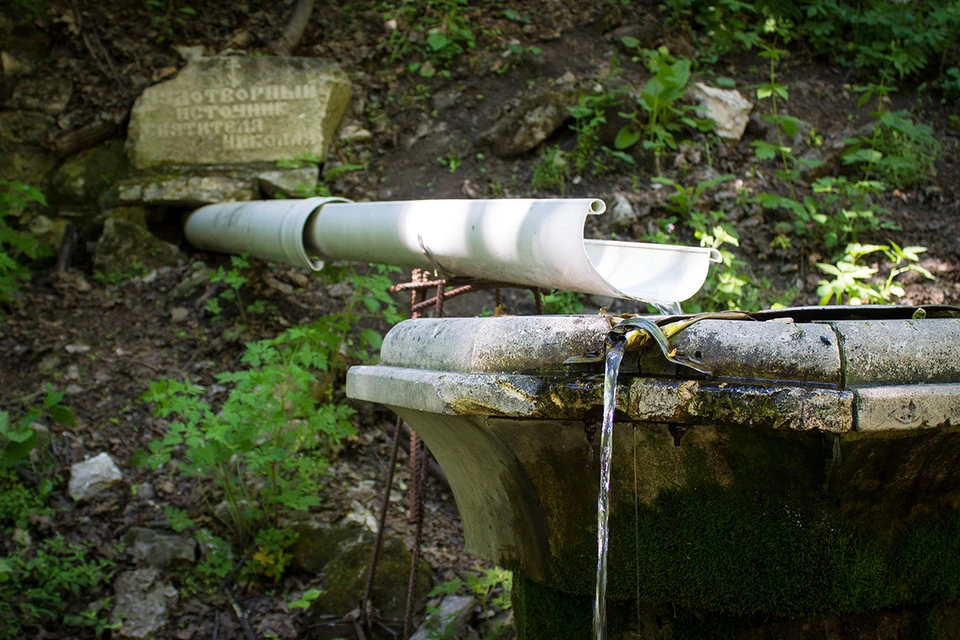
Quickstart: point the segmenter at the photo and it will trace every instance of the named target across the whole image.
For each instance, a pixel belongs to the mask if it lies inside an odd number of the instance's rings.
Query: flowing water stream
[[[609,538],[608,526],[609,514],[609,496],[613,443],[613,427],[616,404],[617,379],[621,362],[627,342],[626,336],[620,333],[611,333],[607,335],[606,344],[603,401],[604,405],[600,445],[601,453],[600,462],[601,468],[598,501],[598,532],[597,541],[598,551],[596,588],[594,608],[593,635],[594,640],[603,640],[606,635],[606,606],[607,562]]]

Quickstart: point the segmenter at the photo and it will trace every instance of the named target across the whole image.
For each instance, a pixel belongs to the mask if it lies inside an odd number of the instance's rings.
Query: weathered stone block
[[[138,99],[132,112],[128,135],[128,154],[135,167],[144,168],[165,165],[203,165],[269,162],[302,154],[325,156],[349,102],[350,84],[345,74],[332,64],[321,60],[305,58],[225,58],[200,58],[186,66],[175,79],[148,88]]]

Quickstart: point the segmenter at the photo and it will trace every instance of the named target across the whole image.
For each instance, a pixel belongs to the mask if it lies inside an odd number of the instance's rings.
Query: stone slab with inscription
[[[270,162],[305,154],[324,158],[349,102],[350,84],[345,74],[331,63],[315,58],[233,57],[211,57],[192,61],[173,79],[147,88],[134,104],[128,131],[127,152],[132,164],[139,169],[168,165],[232,165]]]

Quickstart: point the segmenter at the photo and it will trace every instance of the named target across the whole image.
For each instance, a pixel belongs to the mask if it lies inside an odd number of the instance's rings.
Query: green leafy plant
[[[318,491],[329,457],[343,437],[354,432],[349,420],[352,410],[344,405],[320,404],[313,395],[318,379],[315,371],[329,368],[329,352],[315,350],[316,337],[310,328],[297,327],[272,340],[249,343],[242,359],[249,369],[219,374],[218,383],[234,385],[218,412],[199,397],[204,391],[196,385],[168,379],[152,383],[144,399],[155,404],[155,414],[180,418],[170,424],[164,438],[150,443],[150,464],[156,468],[170,462],[181,448],[184,460],[175,465],[180,474],[198,478],[211,511],[215,492],[225,500],[228,514],[225,523],[236,543],[244,548],[261,520],[276,525],[285,510],[304,510],[319,503]]]
[[[567,154],[557,146],[548,146],[541,150],[539,157],[533,166],[531,185],[533,189],[559,192],[562,196],[565,192],[566,184],[570,176],[570,168]]]
[[[319,589],[309,589],[304,592],[300,598],[290,602],[287,606],[292,609],[300,609],[307,610],[311,605],[312,601],[319,597],[323,592]]]
[[[47,385],[42,407],[29,408],[19,419],[12,423],[8,411],[0,411],[0,468],[13,466],[27,456],[37,444],[38,432],[34,425],[43,415],[49,415],[55,422],[69,426],[76,426],[76,419],[72,410],[60,403],[66,393],[54,391],[51,386]]]
[[[152,15],[151,22],[158,32],[156,39],[157,44],[174,39],[176,33],[176,28],[187,24],[188,20],[197,15],[196,10],[188,6],[179,6],[177,0],[144,0],[144,4]]]
[[[224,311],[222,302],[229,302],[238,312],[239,323],[227,333],[228,337],[239,336],[246,328],[250,320],[250,314],[263,314],[274,308],[261,299],[248,304],[244,303],[241,296],[241,289],[250,281],[243,271],[250,269],[249,255],[245,253],[240,256],[230,256],[230,269],[221,264],[212,274],[210,278],[210,284],[222,283],[224,287],[217,295],[208,299],[205,304],[205,310],[211,314],[215,319],[221,318]]]
[[[606,122],[606,110],[620,102],[621,91],[605,91],[592,95],[581,95],[576,106],[568,107],[568,111],[575,121],[569,126],[576,133],[576,145],[571,153],[574,169],[578,175],[588,170],[595,176],[600,176],[610,172],[613,167],[610,165],[611,150],[601,144],[599,134],[601,129]],[[620,159],[626,158],[630,163],[634,160],[620,153]]]
[[[494,566],[477,574],[470,572],[465,573],[463,579],[455,578],[436,586],[430,593],[429,597],[466,593],[475,597],[479,600],[484,622],[479,630],[484,640],[494,640],[507,634],[510,630],[501,623],[491,623],[492,613],[508,611],[511,607],[512,572]],[[431,630],[429,637],[433,640],[446,640],[456,638],[457,630],[450,619],[438,622],[435,628]],[[439,608],[428,606],[427,613],[436,616],[439,612]]]
[[[549,314],[558,314],[565,315],[578,314],[582,313],[584,309],[583,301],[583,295],[576,292],[561,290],[553,290],[548,294],[543,296],[544,313]]]
[[[70,615],[74,602],[100,586],[105,581],[105,570],[113,564],[108,560],[90,560],[84,547],[67,543],[60,535],[41,541],[35,548],[19,547],[10,555],[0,557],[0,638],[5,640],[24,637],[27,633],[34,635],[38,629],[51,625],[91,626],[91,622],[106,629],[107,623],[96,615],[77,613]]]
[[[389,61],[394,62],[414,57],[419,58],[410,62],[407,67],[409,71],[426,78],[438,75],[450,77],[449,67],[456,58],[476,46],[476,39],[464,10],[468,5],[467,0],[426,0],[422,2],[400,2],[386,15],[394,26],[382,47],[387,51]]]
[[[696,210],[702,197],[707,191],[735,178],[733,174],[726,174],[698,182],[688,188],[681,183],[669,178],[659,177],[652,178],[652,182],[668,186],[674,189],[673,193],[667,196],[664,206],[667,210],[686,219]]]
[[[862,245],[854,242],[847,246],[843,257],[834,264],[818,263],[817,267],[833,279],[820,281],[817,290],[821,305],[829,304],[832,299],[842,305],[845,296],[848,302],[872,303],[888,302],[895,297],[900,297],[905,293],[902,284],[896,279],[910,271],[919,273],[926,278],[933,280],[934,276],[919,264],[919,254],[926,251],[926,247],[912,246],[902,248],[891,241],[888,245]],[[880,271],[878,267],[861,264],[863,258],[878,253],[882,254],[887,260],[888,273],[886,278],[879,282],[874,282],[874,276]]]
[[[12,228],[9,218],[18,218],[27,206],[35,203],[46,207],[46,200],[41,190],[23,183],[0,179],[0,302],[9,301],[14,293],[18,290],[21,282],[29,278],[29,271],[19,262],[24,258],[32,260],[49,254],[49,249],[43,245],[32,234]]]
[[[894,112],[881,109],[871,114],[876,121],[872,132],[846,141],[848,147],[843,156],[843,163],[862,167],[865,179],[875,178],[894,188],[905,189],[925,181],[935,174],[934,164],[940,158],[940,145],[933,136],[933,129],[928,125],[914,122],[909,113],[902,110]]]
[[[695,107],[680,104],[680,100],[685,96],[690,80],[692,60],[678,59],[671,55],[665,46],[656,50],[642,49],[647,66],[653,76],[644,84],[638,103],[646,117],[644,121],[639,120],[637,111],[618,114],[632,122],[618,132],[614,145],[617,150],[629,149],[643,138],[643,147],[654,152],[657,175],[662,173],[661,158],[668,150],[677,150],[677,142],[674,134],[686,127],[702,131],[710,131],[714,125],[713,120],[694,117]]]
[[[758,45],[760,39],[774,34],[784,42],[799,42],[816,54],[830,57],[835,62],[858,69],[865,75],[887,81],[922,76],[933,77],[946,71],[955,44],[960,38],[960,2],[956,0],[932,0],[922,3],[898,3],[881,0],[866,0],[856,3],[835,2],[831,0],[767,0],[762,3],[748,3],[737,0],[665,0],[675,27],[692,29],[699,34],[705,59],[712,61],[738,46],[746,50]]]
[[[134,261],[128,270],[111,271],[109,274],[99,270],[94,271],[94,280],[115,287],[133,278],[144,275],[145,270],[139,262]]]
[[[388,291],[390,269],[380,266],[363,275],[345,266],[337,276],[352,289],[342,313],[325,316],[307,326],[294,327],[275,338],[249,343],[241,359],[247,369],[218,374],[217,381],[230,388],[226,400],[216,408],[202,398],[205,389],[189,382],[166,379],[154,382],[142,399],[153,403],[156,415],[173,418],[164,437],[151,443],[149,462],[154,468],[173,462],[178,474],[198,478],[207,506],[215,513],[215,500],[224,500],[221,518],[235,543],[243,548],[266,526],[278,528],[283,514],[317,506],[324,471],[342,439],[354,431],[349,419],[354,410],[336,402],[334,382],[350,360],[362,360],[380,346],[381,336],[376,330],[359,326],[364,318],[373,315],[394,322],[400,319]],[[263,566],[286,566],[275,540],[257,541],[265,554]]]
[[[808,239],[811,244],[836,252],[850,242],[856,242],[861,233],[883,229],[896,230],[896,226],[884,220],[885,209],[871,204],[872,198],[884,191],[884,184],[874,181],[850,181],[844,177],[826,177],[817,179],[812,186],[813,194],[805,196],[800,200],[776,194],[760,193],[753,200],[768,209],[783,209],[793,214],[790,220],[776,223],[775,227],[786,249],[793,245],[789,236]]]

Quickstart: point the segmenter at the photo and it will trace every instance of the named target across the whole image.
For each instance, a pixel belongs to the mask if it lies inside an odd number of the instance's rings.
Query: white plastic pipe
[[[562,199],[436,200],[354,203],[337,197],[208,205],[192,213],[185,223],[186,240],[198,248],[230,253],[243,253],[320,270],[325,259],[389,264],[435,270],[444,275],[453,275],[660,303],[680,302],[694,295],[706,279],[710,261],[719,262],[720,253],[712,249],[588,239],[582,237],[586,216],[603,214],[606,205],[599,199]]]

